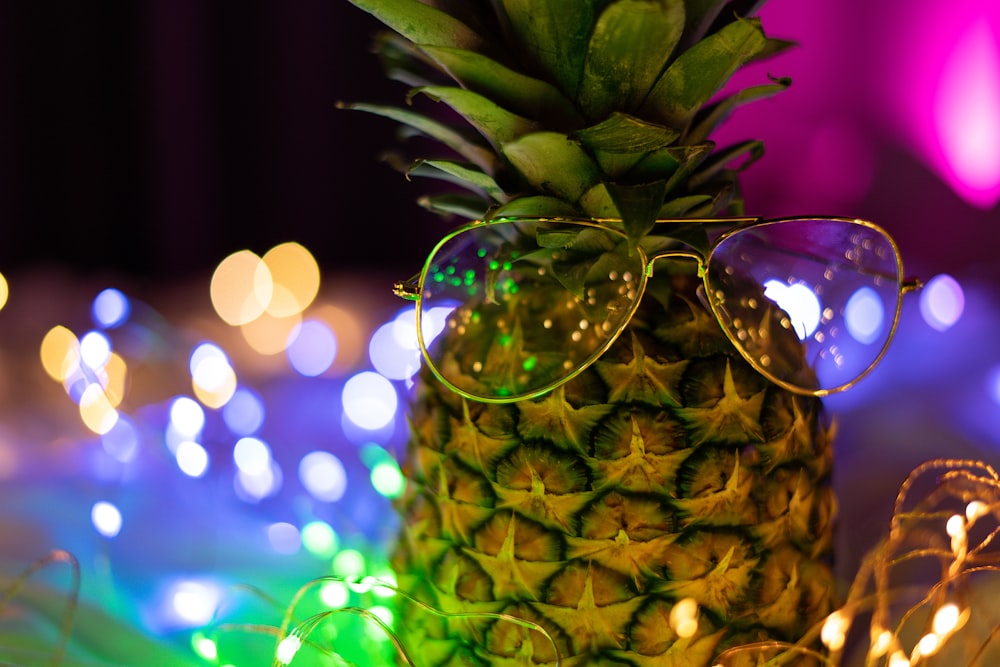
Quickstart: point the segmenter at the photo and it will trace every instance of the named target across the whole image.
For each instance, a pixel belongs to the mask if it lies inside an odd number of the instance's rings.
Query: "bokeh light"
[[[821,318],[821,305],[814,291],[804,284],[798,283],[790,285],[776,279],[772,279],[764,282],[765,289],[764,293],[765,297],[777,304],[788,316],[799,339],[803,340],[813,334],[818,326]]]
[[[294,327],[289,336],[287,347],[287,353],[290,365],[300,374],[307,377],[313,377],[321,375],[331,367],[337,354],[337,339],[330,327],[321,320],[307,319]]]
[[[319,595],[322,602],[329,607],[333,609],[338,609],[344,607],[349,602],[351,592],[345,582],[333,580],[325,582],[320,589]]]
[[[106,288],[95,297],[91,309],[92,318],[97,326],[107,329],[117,328],[127,320],[131,312],[131,304],[129,300],[120,290],[113,288]]]
[[[411,310],[407,311],[410,315],[409,321],[405,318],[398,318],[388,322],[379,327],[372,336],[369,345],[369,358],[376,371],[387,378],[395,380],[405,380],[411,378],[419,370],[421,363],[421,355],[416,335],[416,329]]]
[[[248,436],[257,432],[264,423],[266,411],[261,397],[255,392],[247,388],[240,388],[236,390],[231,398],[222,409],[223,420],[229,430],[234,434],[240,436]]]
[[[76,370],[80,363],[80,343],[74,333],[61,325],[50,329],[42,339],[40,350],[40,354],[43,367],[48,375],[58,382],[62,382]]]
[[[111,428],[101,436],[101,443],[104,450],[110,457],[122,463],[132,461],[138,452],[140,439],[138,430],[130,418],[125,415],[120,415],[119,418]]]
[[[241,469],[237,471],[234,481],[234,490],[238,498],[249,503],[255,503],[265,498],[275,495],[281,488],[283,481],[283,476],[280,466],[271,458],[265,468],[251,473]]]
[[[291,663],[295,656],[301,648],[302,644],[301,640],[297,635],[291,634],[281,640],[275,651],[275,660],[278,664],[287,665]]]
[[[9,297],[9,284],[5,276],[0,272],[0,309],[3,309],[7,302]]]
[[[168,611],[175,621],[184,626],[193,627],[204,626],[211,621],[222,598],[222,593],[219,586],[209,582],[194,580],[180,580],[169,586],[166,596]]]
[[[344,385],[342,396],[345,415],[354,424],[366,430],[379,430],[393,421],[398,405],[398,397],[395,389],[387,378],[374,372],[364,371],[350,378]]]
[[[892,9],[881,21],[892,20],[893,30],[879,32],[886,39],[881,42],[882,57],[871,78],[873,97],[884,96],[875,106],[884,115],[885,127],[891,133],[902,133],[899,138],[915,151],[959,197],[969,204],[987,210],[1000,202],[1000,4],[976,0],[954,0],[946,5],[930,0],[915,0],[902,14]]]
[[[989,397],[1000,407],[1000,365],[995,365],[988,374],[987,379],[987,390]]]
[[[80,349],[81,361],[91,369],[101,369],[111,356],[111,344],[110,340],[104,333],[96,331],[90,331],[83,336],[80,340]]]
[[[267,312],[242,325],[240,329],[244,339],[251,348],[259,354],[266,356],[276,355],[285,351],[292,333],[300,325],[302,318],[300,314],[295,314],[285,317],[274,317]]]
[[[123,519],[120,511],[116,506],[109,502],[105,501],[99,501],[92,506],[91,513],[91,521],[98,533],[107,538],[113,538],[118,535],[122,527]]]
[[[366,558],[360,551],[353,549],[344,549],[335,556],[332,563],[332,570],[334,574],[348,580],[359,580],[366,574],[367,568]]]
[[[178,433],[193,439],[199,436],[205,424],[205,413],[202,407],[192,398],[185,396],[179,396],[171,402],[169,412],[170,426]]]
[[[388,627],[392,627],[394,620],[394,615],[391,609],[383,605],[373,605],[368,610],[371,614],[379,619]],[[365,626],[366,632],[373,638],[382,641],[388,641],[390,638],[384,629],[376,624],[372,623]]]
[[[421,333],[425,347],[429,347],[434,339],[442,333],[446,327],[449,316],[459,304],[437,306],[421,312]]]
[[[314,520],[304,525],[301,531],[301,537],[302,543],[306,550],[317,557],[325,560],[333,557],[339,546],[339,540],[335,531],[327,522],[319,520]]]
[[[189,367],[192,378],[192,386],[195,396],[205,405],[210,408],[219,408],[225,405],[232,397],[236,390],[237,384],[237,378],[227,356],[221,348],[211,343],[202,343],[193,350],[190,358]]]
[[[327,502],[335,502],[341,499],[347,490],[347,475],[343,464],[340,459],[330,452],[322,451],[314,451],[305,455],[301,460],[299,466],[299,474],[300,480],[308,492],[319,500]]]
[[[372,467],[370,477],[373,488],[381,495],[390,498],[397,498],[402,495],[405,488],[405,479],[398,465],[392,461],[382,461]]]
[[[117,408],[124,399],[125,395],[128,369],[124,358],[115,352],[111,352],[103,367],[97,373],[99,380],[110,403]]]
[[[992,208],[1000,199],[1000,45],[988,21],[982,19],[972,24],[958,39],[943,65],[933,105],[934,123],[953,187],[966,200],[985,209]]]
[[[852,294],[845,307],[844,317],[847,330],[854,339],[863,344],[871,344],[881,338],[886,325],[886,318],[885,307],[879,295],[872,289],[868,287],[862,287]]]
[[[944,331],[955,325],[961,317],[965,306],[964,293],[959,283],[952,277],[946,274],[941,274],[928,281],[920,294],[919,304],[921,313],[926,323],[933,328],[939,331]]]
[[[117,411],[111,403],[100,384],[92,383],[87,385],[79,399],[79,410],[82,421],[93,432],[100,435],[108,433],[117,423],[119,416]]]
[[[303,246],[294,242],[287,242],[274,247],[263,256],[263,261],[268,269],[274,284],[273,294],[266,305],[266,311],[271,315],[278,318],[287,317],[302,313],[313,301],[318,293],[320,282],[320,273],[318,265],[311,253]]]
[[[301,538],[299,530],[293,524],[285,522],[276,522],[268,526],[267,531],[268,540],[273,550],[278,553],[286,555],[292,555],[299,551],[301,544]]]
[[[233,458],[239,470],[250,475],[259,475],[268,469],[271,461],[271,454],[269,446],[260,439],[250,437],[244,437],[237,441],[234,447]]]
[[[201,657],[211,662],[216,662],[218,655],[218,646],[212,638],[206,636],[201,632],[195,632],[192,636],[192,649]]]
[[[175,454],[176,461],[178,466],[182,472],[190,477],[197,478],[204,476],[208,469],[209,465],[209,457],[207,452],[203,446],[199,443],[191,441],[183,441],[178,444]]]
[[[213,274],[210,285],[210,295],[213,306],[220,318],[228,324],[235,326],[243,325],[254,320],[262,315],[269,304],[273,291],[273,283],[268,268],[259,256],[248,250],[241,250],[228,256],[218,265]]]

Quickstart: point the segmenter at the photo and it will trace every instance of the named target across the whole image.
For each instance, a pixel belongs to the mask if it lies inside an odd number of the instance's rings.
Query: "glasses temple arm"
[[[915,292],[920,290],[924,287],[925,283],[918,278],[906,278],[901,285],[901,293],[905,294],[911,292]]]
[[[408,279],[403,281],[397,281],[393,286],[393,291],[394,295],[409,301],[417,301],[419,298],[419,283],[421,274],[418,273]]]

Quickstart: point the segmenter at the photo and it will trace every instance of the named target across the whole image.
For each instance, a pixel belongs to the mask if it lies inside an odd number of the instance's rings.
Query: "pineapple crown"
[[[394,119],[411,134],[423,135],[451,149],[449,157],[416,159],[405,166],[406,175],[429,176],[460,185],[461,191],[425,197],[421,203],[433,211],[473,218],[519,215],[620,218],[627,234],[636,242],[651,230],[657,217],[709,217],[725,212],[742,214],[735,176],[764,152],[760,141],[748,141],[718,149],[708,136],[738,105],[774,95],[790,85],[786,78],[718,95],[739,67],[782,51],[789,43],[765,37],[755,12],[763,2],[742,0],[349,0],[394,30],[377,37],[375,46],[388,76],[411,86],[407,108],[364,104],[347,105]],[[420,96],[445,104],[454,114],[421,113],[411,104]]]

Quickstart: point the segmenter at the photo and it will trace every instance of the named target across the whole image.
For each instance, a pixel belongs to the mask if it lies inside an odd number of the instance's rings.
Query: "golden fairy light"
[[[50,329],[42,339],[40,351],[42,365],[48,375],[58,382],[62,382],[76,371],[79,366],[81,357],[79,340],[73,332],[60,325]]]
[[[303,246],[294,242],[287,242],[274,247],[265,254],[262,259],[270,274],[274,285],[272,296],[265,309],[270,315],[280,318],[300,314],[312,303],[318,293],[320,282],[320,273],[318,265],[311,253]]]
[[[685,639],[693,637],[696,633],[698,629],[698,602],[692,598],[683,598],[675,603],[670,611],[668,620],[670,628],[676,633],[678,637]]]
[[[210,295],[213,306],[220,318],[228,324],[238,326],[252,321],[265,312],[273,293],[273,281],[267,266],[259,256],[248,250],[241,250],[228,256],[218,265],[213,274],[210,285]]]
[[[95,382],[85,388],[79,400],[79,409],[81,418],[86,426],[95,433],[101,435],[108,433],[118,421],[119,416],[117,411],[113,406],[101,386]]]
[[[5,276],[0,272],[0,309],[3,309],[7,302],[9,297],[9,285],[7,280]]]
[[[302,322],[302,313],[311,305],[319,291],[320,279],[319,266],[310,252],[299,243],[287,242],[275,246],[261,257],[248,250],[239,251],[228,256],[218,265],[213,275],[210,289],[213,306],[221,319],[231,325],[240,327],[245,340],[254,350],[263,355],[279,354],[287,348],[291,332]]]

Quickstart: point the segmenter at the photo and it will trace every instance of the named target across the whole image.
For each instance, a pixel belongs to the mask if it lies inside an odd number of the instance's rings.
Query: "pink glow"
[[[970,203],[985,209],[992,208],[1000,199],[1000,47],[989,23],[981,19],[960,36],[951,52],[943,63],[933,101],[933,123],[942,159],[942,174],[957,193]]]
[[[885,131],[910,149],[962,199],[972,206],[990,210],[1000,199],[1000,18],[1000,3],[977,0],[954,0],[946,4],[933,0],[913,0],[905,5],[897,1],[881,4],[869,27],[872,43],[879,45],[877,65],[868,76],[868,89],[876,103]]]

